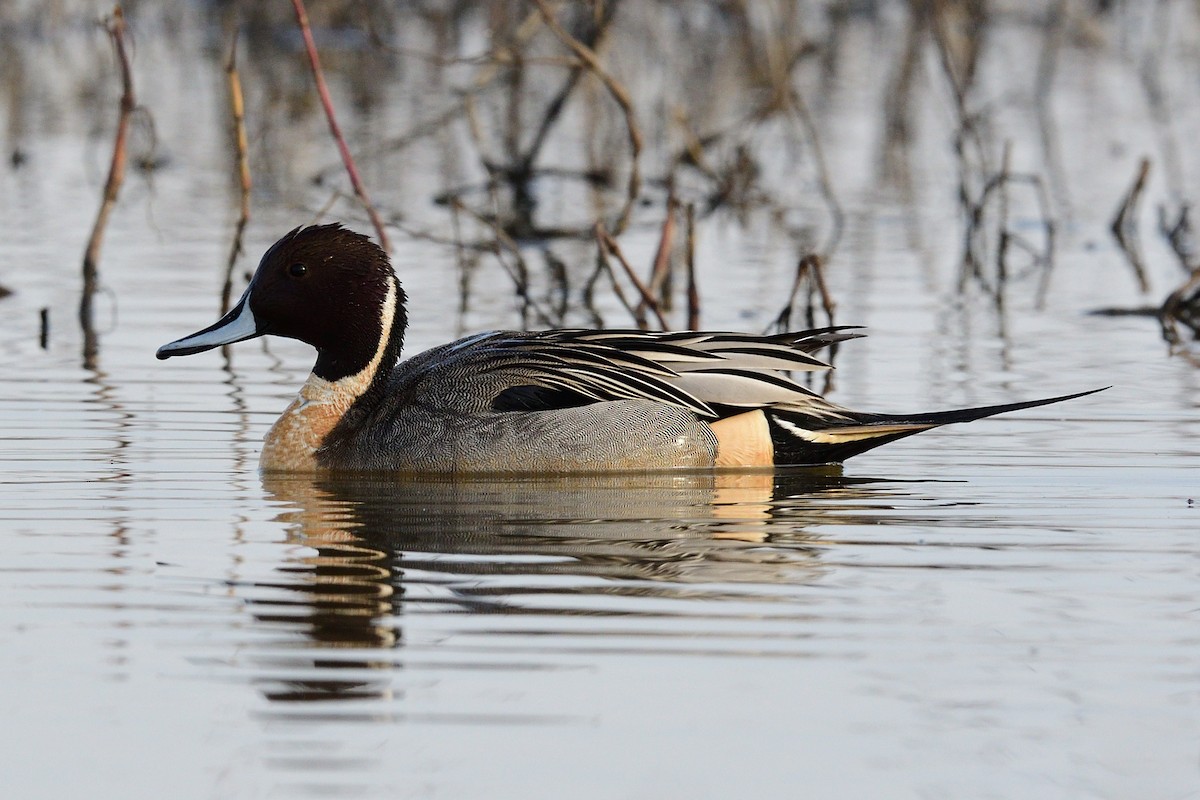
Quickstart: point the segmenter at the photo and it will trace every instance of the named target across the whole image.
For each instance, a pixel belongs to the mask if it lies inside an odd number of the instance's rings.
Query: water
[[[942,105],[922,106],[914,201],[880,188],[865,164],[880,122],[871,47],[899,47],[896,17],[848,22],[836,74],[812,103],[847,219],[829,274],[841,322],[869,324],[872,336],[842,348],[832,397],[851,406],[896,411],[996,402],[1111,385],[1103,395],[915,437],[832,468],[746,475],[696,474],[448,481],[261,477],[255,468],[262,435],[306,375],[312,355],[295,342],[270,342],[158,364],[154,348],[213,321],[231,222],[219,72],[187,12],[182,34],[143,29],[137,54],[142,93],[171,162],[155,174],[132,173],[104,245],[97,362],[84,367],[76,322],[78,266],[107,161],[105,94],[93,108],[47,77],[55,46],[85,65],[107,51],[85,25],[56,40],[22,39],[27,113],[8,128],[30,161],[0,174],[0,282],[18,291],[0,302],[0,688],[0,773],[10,797],[611,797],[1184,798],[1200,796],[1200,488],[1196,369],[1168,353],[1150,319],[1089,317],[1092,307],[1145,304],[1104,227],[1141,154],[1167,148],[1138,94],[1100,92],[1091,75],[1125,76],[1143,52],[1136,13],[1108,22],[1106,45],[1065,49],[1055,96],[1071,204],[1045,309],[1036,308],[1033,278],[1014,280],[1002,311],[980,292],[954,293],[960,235]],[[761,211],[704,221],[697,252],[706,326],[757,330],[769,323],[790,283],[794,245]],[[464,309],[454,248],[398,235],[396,263],[413,302],[410,353],[470,330],[520,323],[510,281],[492,259],[480,258]],[[284,173],[266,174],[248,240],[249,264],[282,230],[309,219],[328,197]],[[404,188],[376,192],[412,226],[446,226],[445,209],[426,203],[451,177],[435,144],[405,152]],[[1003,55],[1035,35],[1021,19],[1002,18],[981,86],[990,97],[1011,96]],[[432,99],[410,71],[353,136]],[[288,142],[296,175],[333,156],[311,115]],[[1156,293],[1166,293],[1180,275],[1143,209],[1144,247]],[[1024,170],[1038,151],[1020,99],[995,112],[997,127],[1013,129]],[[1175,174],[1153,173],[1147,201],[1176,199],[1166,183],[1195,186],[1198,167],[1181,147]],[[660,205],[621,239],[633,261],[645,265],[656,242]],[[589,244],[558,243],[577,289],[591,268]],[[1194,92],[1183,68],[1162,75],[1185,109]],[[1173,54],[1194,69],[1188,26],[1178,25]],[[611,324],[628,324],[614,298],[603,292],[599,309]],[[1181,109],[1171,134],[1185,141],[1194,121]],[[50,309],[47,349],[39,345],[40,309]],[[925,96],[936,100],[936,73],[927,70]]]

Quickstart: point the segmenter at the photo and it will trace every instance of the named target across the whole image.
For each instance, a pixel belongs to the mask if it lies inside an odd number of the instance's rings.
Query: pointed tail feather
[[[1102,391],[1111,387],[1103,387],[1098,389],[1041,399],[1020,402],[921,414],[910,414],[894,415],[876,414],[864,415],[864,421],[887,423],[920,424],[932,427],[948,424],[972,421],[1003,413],[1053,404],[1086,396]]]
[[[912,415],[858,414],[852,420],[834,420],[817,418],[801,412],[778,407],[764,409],[775,450],[775,463],[797,465],[839,463],[853,456],[890,442],[943,425],[971,421],[1002,413],[1041,406],[1086,396],[1105,389],[1098,389],[1031,401]]]

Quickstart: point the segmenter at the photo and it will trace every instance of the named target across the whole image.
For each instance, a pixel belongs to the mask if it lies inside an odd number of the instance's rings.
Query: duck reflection
[[[762,598],[762,585],[813,581],[822,573],[820,539],[807,530],[812,525],[860,520],[876,480],[843,478],[839,469],[752,474],[686,473],[528,478],[265,476],[268,495],[288,508],[278,517],[289,524],[289,544],[300,546],[279,569],[280,581],[257,586],[285,592],[285,598],[253,601],[257,619],[303,629],[306,660],[295,679],[270,679],[264,693],[274,701],[378,698],[388,691],[389,681],[377,670],[394,668],[403,638],[398,621],[405,608],[442,608],[476,614],[623,615],[652,612],[604,601],[625,596],[672,600]]]

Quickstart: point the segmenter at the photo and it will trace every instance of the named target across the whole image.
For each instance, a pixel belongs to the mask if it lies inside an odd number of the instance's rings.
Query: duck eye
[[[288,273],[295,278],[300,278],[306,275],[307,271],[307,267],[302,263],[292,263],[288,269]]]

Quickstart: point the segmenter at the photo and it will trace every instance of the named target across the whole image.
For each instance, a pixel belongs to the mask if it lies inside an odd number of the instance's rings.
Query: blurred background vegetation
[[[918,273],[932,260],[953,259],[949,291],[1000,307],[1013,298],[1039,306],[1056,287],[1052,271],[1065,252],[1121,260],[1129,301],[1096,311],[1157,317],[1171,345],[1184,350],[1196,327],[1200,280],[1188,209],[1200,174],[1189,149],[1200,111],[1194,77],[1200,64],[1200,3],[1183,0],[935,0],[437,1],[308,0],[307,11],[343,133],[381,217],[397,242],[422,240],[457,268],[464,306],[479,266],[500,264],[510,279],[526,325],[661,323],[676,326],[702,322],[701,304],[686,278],[698,231],[737,230],[743,242],[761,242],[796,266],[797,317],[781,295],[780,323],[818,322],[837,300],[818,313],[821,270],[840,270],[885,223]],[[182,173],[225,187],[232,252],[241,198],[229,65],[244,92],[250,219],[265,217],[276,230],[331,216],[370,230],[330,136],[291,2],[132,1],[122,4],[137,104],[130,123],[126,196],[153,195],[159,176]],[[0,6],[0,87],[10,176],[65,155],[69,135],[85,125],[98,201],[121,93],[120,67],[103,27],[112,7],[82,0],[9,1]],[[629,316],[602,318],[595,293],[619,291]],[[20,283],[11,264],[0,281]]]

